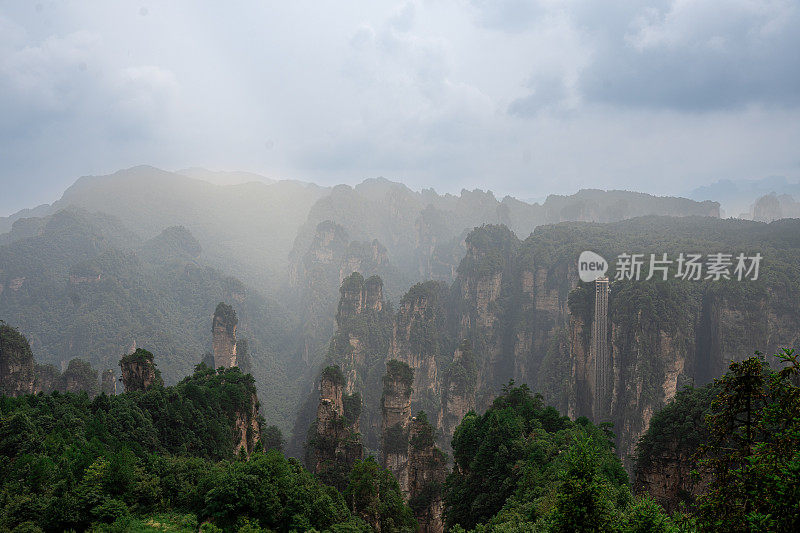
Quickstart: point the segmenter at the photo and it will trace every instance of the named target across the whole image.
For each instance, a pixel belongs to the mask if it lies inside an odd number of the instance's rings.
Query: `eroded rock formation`
[[[331,341],[327,358],[330,363],[340,367],[344,377],[344,393],[348,395],[360,394],[363,399],[364,407],[361,416],[361,428],[368,448],[377,450],[380,437],[380,391],[382,364],[389,350],[391,339],[392,317],[391,309],[387,308],[384,300],[382,282],[379,277],[373,276],[365,280],[360,274],[354,272],[343,281],[340,291],[340,300],[336,316],[337,329]]]
[[[412,401],[415,411],[438,413],[441,408],[441,389],[440,366],[446,363],[449,343],[446,319],[447,313],[446,308],[448,293],[447,286],[439,282],[426,282],[414,285],[401,300],[394,322],[390,357],[408,364],[414,371],[414,379]]]
[[[216,308],[213,319],[212,331],[213,337],[212,342],[215,368],[230,368],[237,365],[236,328],[237,330],[238,319],[234,310],[231,306],[221,302]]]
[[[476,368],[474,355],[472,351],[472,343],[468,340],[463,340],[454,353],[453,360],[449,369],[446,385],[443,391],[441,409],[438,414],[438,425],[443,435],[443,445],[446,449],[450,449],[450,442],[455,429],[461,422],[469,410],[474,409],[475,397]]]
[[[442,488],[446,475],[446,459],[444,454],[435,444],[435,431],[422,411],[416,418],[411,415],[411,400],[414,371],[407,363],[390,359],[386,364],[382,402],[382,463],[397,479],[402,493],[414,512],[421,533],[439,533],[443,531],[442,510]]]
[[[27,340],[18,330],[0,322],[0,394],[11,396],[17,396],[34,393],[35,388],[34,358]]]
[[[340,225],[330,221],[323,221],[318,224],[308,249],[301,256],[295,252],[290,269],[290,283],[295,289],[302,305],[303,337],[303,358],[306,363],[313,366],[317,362],[320,353],[324,354],[322,347],[329,339],[334,330],[334,325],[330,318],[336,313],[338,291],[341,284],[351,273],[358,272],[366,276],[391,274],[395,278],[394,271],[390,265],[386,249],[378,240],[366,241],[351,241],[347,231]]]
[[[139,391],[144,391],[156,384],[163,385],[160,373],[157,368],[153,360],[153,354],[139,347],[134,353],[124,356],[119,363],[121,370],[121,379],[126,392]]]
[[[344,393],[344,378],[338,366],[330,366],[323,370],[319,383],[319,400],[315,422],[312,427],[310,440],[307,445],[306,463],[326,482],[344,491],[347,481],[347,475],[355,462],[363,457],[363,449],[359,427],[359,418],[361,407],[361,398],[359,394],[349,395]]]
[[[62,372],[52,365],[39,364],[35,362],[28,340],[16,329],[0,322],[0,394],[15,396],[42,392],[49,393],[55,390],[74,393],[84,391],[94,397],[99,391],[98,374],[86,360],[71,359]]]
[[[411,398],[414,379],[414,371],[405,363],[395,360],[389,360],[386,364],[386,373],[383,379],[383,394],[381,400],[382,423],[381,428],[381,434],[382,466],[392,472],[398,480],[403,494],[408,496],[409,492],[408,473],[408,461],[409,425],[411,418]]]
[[[412,418],[409,427],[408,478],[408,500],[418,522],[418,530],[423,533],[443,533],[443,504],[442,491],[447,472],[447,464],[446,457],[442,451],[435,446],[434,428],[429,424],[426,415],[422,412],[416,417]]]
[[[262,426],[259,412],[260,404],[256,393],[253,391],[250,395],[249,400],[245,405],[235,411],[234,416],[234,426],[235,430],[234,447],[234,451],[239,454],[243,453],[249,456],[256,450],[256,444],[261,440],[262,432]]]
[[[696,496],[704,492],[705,486],[702,481],[698,481],[692,476],[692,472],[697,470],[697,463],[691,459],[695,450],[678,449],[676,442],[672,441],[667,446],[658,456],[650,459],[647,464],[638,468],[635,476],[633,489],[636,494],[646,494],[650,496],[670,513],[679,510],[681,502],[690,504]]]
[[[114,371],[111,369],[106,369],[101,376],[101,392],[102,392],[108,395],[115,395],[117,391],[116,384],[116,377]]]

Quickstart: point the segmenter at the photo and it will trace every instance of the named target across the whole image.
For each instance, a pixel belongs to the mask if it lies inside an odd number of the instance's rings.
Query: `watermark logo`
[[[608,269],[608,264],[604,258],[595,252],[589,251],[585,251],[580,254],[578,262],[578,271],[581,281],[586,282],[592,282],[604,275]]]
[[[758,279],[762,257],[760,253],[749,255],[742,253],[714,253],[705,255],[694,253],[681,253],[676,257],[669,257],[667,253],[658,254],[622,253],[617,256],[613,280],[647,280],[656,279],[665,281],[671,277],[691,281],[709,280],[714,281],[724,280],[753,281]],[[585,282],[591,282],[604,275],[609,265],[598,253],[585,251],[579,255],[578,270],[580,279]]]

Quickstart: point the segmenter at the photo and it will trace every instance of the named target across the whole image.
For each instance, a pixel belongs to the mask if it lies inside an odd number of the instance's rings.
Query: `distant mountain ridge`
[[[726,217],[753,218],[754,203],[761,197],[772,194],[780,195],[789,194],[800,198],[800,181],[791,181],[784,176],[770,176],[761,179],[745,180],[737,180],[723,179],[710,184],[696,188],[688,193],[687,197],[698,201],[709,200],[714,200],[720,203]],[[782,218],[781,216],[774,216],[773,219]]]
[[[170,172],[143,164],[105,176],[82,176],[56,202],[0,218],[0,234],[10,232],[14,223],[26,218],[47,216],[70,206],[113,215],[142,239],[151,238],[169,226],[184,226],[200,241],[206,262],[269,293],[282,291],[292,258],[302,257],[307,251],[318,223],[329,220],[339,224],[357,241],[379,240],[387,249],[391,261],[400,271],[424,278],[447,265],[437,265],[436,255],[446,255],[450,266],[459,259],[448,252],[474,227],[484,223],[504,223],[519,235],[527,235],[538,225],[569,220],[608,222],[645,215],[719,215],[718,204],[621,191],[583,190],[572,196],[551,196],[542,204],[530,204],[508,196],[498,201],[491,192],[463,190],[460,195],[438,194],[432,188],[416,192],[399,183],[380,178],[368,179],[356,186],[325,187],[299,181],[275,181],[253,173],[212,171],[196,168]]]

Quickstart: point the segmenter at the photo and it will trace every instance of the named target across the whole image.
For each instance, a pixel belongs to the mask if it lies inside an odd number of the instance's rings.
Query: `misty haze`
[[[42,2],[2,2],[0,9],[0,531],[434,533],[800,531],[800,353],[800,145],[800,4],[795,0],[626,2],[430,0],[399,2]]]

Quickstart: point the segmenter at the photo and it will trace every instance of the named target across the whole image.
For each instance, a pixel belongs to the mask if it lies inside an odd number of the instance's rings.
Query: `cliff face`
[[[237,365],[237,356],[236,331],[238,323],[238,319],[235,312],[232,307],[223,303],[219,303],[215,311],[213,319],[212,330],[213,339],[212,342],[215,368],[230,368]]]
[[[515,297],[516,252],[520,241],[504,226],[483,226],[474,230],[466,239],[467,253],[458,268],[458,276],[454,283],[456,318],[456,338],[471,340],[475,353],[480,355],[476,359],[477,376],[476,381],[476,408],[483,409],[489,405],[496,390],[513,377],[514,361],[508,354],[513,354],[514,333],[512,329],[517,311]]]
[[[248,456],[255,452],[256,443],[261,440],[262,430],[259,412],[260,405],[256,394],[254,391],[250,396],[247,408],[239,409],[234,413],[234,448],[237,453],[242,453],[242,451]]]
[[[798,279],[793,256],[800,247],[797,222],[783,221],[776,227],[712,219],[667,219],[651,218],[613,224],[565,224],[540,228],[522,243],[504,226],[477,227],[465,240],[467,250],[449,292],[441,283],[428,282],[413,286],[401,300],[393,318],[375,279],[373,288],[358,274],[343,280],[336,319],[337,330],[329,350],[330,360],[343,366],[345,392],[361,392],[365,402],[361,423],[368,449],[377,450],[387,435],[380,399],[374,396],[381,382],[376,370],[387,357],[406,363],[414,372],[410,402],[413,412],[428,411],[439,426],[438,442],[446,449],[455,428],[469,409],[484,410],[499,389],[511,379],[543,394],[545,401],[573,417],[586,416],[597,422],[612,422],[617,448],[630,473],[633,467],[635,443],[647,428],[654,413],[688,383],[705,384],[722,373],[730,361],[742,358],[756,349],[766,352],[800,341],[800,284],[786,281]],[[763,264],[759,281],[687,281],[670,276],[668,280],[646,280],[647,264],[639,281],[614,281],[614,265],[608,273],[612,280],[608,305],[608,344],[609,380],[596,410],[595,358],[590,348],[594,308],[594,284],[579,284],[576,261],[582,250],[593,250],[609,260],[655,242],[671,252],[690,240],[711,250],[724,244],[725,251],[752,250],[756,243],[771,247],[771,262]],[[389,452],[388,463],[401,474],[408,459],[401,448]],[[391,392],[386,416],[391,417],[396,392]]]
[[[121,370],[121,378],[126,392],[138,391],[142,391],[146,390],[155,384],[163,385],[160,373],[157,369],[153,361],[153,354],[143,349],[139,348],[132,354],[127,355],[122,358],[119,363]]]
[[[447,312],[445,307],[448,296],[448,288],[440,282],[425,282],[413,286],[400,302],[394,321],[390,357],[408,364],[413,369],[415,378],[413,386],[414,393],[412,399],[415,411],[421,410],[432,413],[438,413],[441,409],[442,378],[440,377],[441,367],[446,364],[449,342],[447,328]]]
[[[712,403],[719,391],[712,383],[703,387],[683,389],[662,409],[653,416],[650,426],[641,439],[637,448],[638,457],[633,477],[633,487],[636,494],[648,494],[670,512],[678,509],[681,503],[691,506],[699,493],[704,492],[709,478],[694,458],[700,444],[708,439],[705,419]],[[691,475],[692,471],[700,472],[699,480]]]
[[[628,471],[633,472],[636,443],[646,430],[654,413],[673,398],[680,389],[688,384],[703,384],[722,374],[731,361],[740,360],[756,348],[766,353],[773,353],[783,346],[798,342],[798,319],[782,299],[771,296],[769,288],[731,283],[724,287],[708,282],[688,286],[677,283],[618,282],[613,284],[609,300],[610,354],[612,365],[612,387],[602,400],[601,413],[593,413],[592,402],[595,394],[594,359],[590,349],[590,333],[585,325],[592,315],[581,310],[594,305],[590,297],[579,303],[581,291],[592,292],[583,288],[577,289],[571,302],[576,307],[570,319],[569,350],[572,389],[569,393],[569,416],[588,416],[599,422],[612,422],[617,439],[617,449]],[[659,494],[672,486],[683,486],[684,460],[674,450],[661,459],[661,468],[670,475],[661,480],[658,476],[647,483]]]
[[[408,460],[409,424],[411,417],[411,403],[412,387],[414,380],[413,371],[407,364],[391,359],[387,364],[387,371],[383,379],[383,394],[381,400],[382,423],[381,428],[381,435],[382,465],[394,474],[404,495],[409,495]]]
[[[349,396],[344,393],[344,378],[339,368],[335,366],[325,368],[320,378],[319,389],[320,394],[315,423],[312,427],[311,437],[307,446],[307,464],[326,482],[344,491],[347,482],[347,476],[354,463],[363,458],[363,448],[359,431],[360,395]]]
[[[339,366],[344,376],[344,393],[348,395],[359,394],[363,400],[364,408],[361,413],[361,427],[367,448],[377,449],[380,441],[380,400],[382,363],[389,352],[391,339],[392,313],[384,301],[382,281],[376,275],[365,280],[360,274],[354,272],[343,281],[340,290],[340,299],[336,315],[337,329],[330,343],[327,359],[330,364]]]
[[[63,373],[58,378],[56,382],[56,389],[62,392],[69,392],[76,393],[81,391],[85,391],[92,397],[98,394],[99,390],[99,379],[98,372],[91,366],[89,362],[78,359],[72,359]]]
[[[35,393],[43,392],[43,393],[47,394],[55,390],[58,384],[60,373],[56,367],[52,365],[45,365],[37,364],[35,367],[35,374],[36,378],[35,387]]]
[[[451,375],[463,376],[458,351],[448,369],[438,368],[442,407],[437,416],[445,443],[468,408],[483,409],[495,391],[511,378],[543,394],[546,401],[573,417],[586,416],[598,422],[613,422],[618,450],[629,473],[633,468],[635,444],[648,426],[651,416],[688,383],[703,384],[720,375],[731,361],[739,360],[756,349],[767,353],[798,342],[800,322],[796,299],[800,285],[784,281],[798,278],[791,256],[800,245],[795,235],[797,223],[786,221],[769,228],[717,220],[647,219],[607,225],[567,224],[540,228],[522,243],[503,228],[488,226],[475,229],[467,239],[467,253],[459,267],[447,307],[450,339],[471,339],[476,375],[470,386],[461,386]],[[640,281],[612,281],[608,318],[610,385],[599,400],[603,408],[597,413],[592,409],[596,394],[594,353],[590,350],[594,302],[594,285],[578,286],[576,259],[582,250],[594,250],[608,259],[655,242],[669,250],[677,249],[689,238],[712,250],[724,243],[725,251],[751,250],[772,240],[771,265],[763,264],[758,281],[706,280],[691,282],[671,277],[668,281],[645,280],[649,266],[644,264]],[[609,277],[615,275],[613,261]]]
[[[443,531],[442,510],[442,488],[446,475],[446,457],[435,445],[435,431],[423,411],[416,417],[411,416],[411,400],[414,371],[408,364],[395,360],[388,360],[384,382],[382,405],[382,463],[397,479],[402,493],[414,512],[421,532],[439,533]]]
[[[94,397],[99,391],[98,374],[88,362],[78,359],[72,359],[61,374],[53,365],[43,365],[35,363],[28,341],[19,331],[0,322],[0,394],[16,396],[41,392],[49,393],[55,390],[74,393],[84,391]]]
[[[637,470],[633,489],[636,494],[647,494],[654,499],[670,513],[678,510],[682,501],[689,503],[698,495],[705,491],[705,486],[702,481],[696,481],[691,474],[693,470],[697,470],[697,464],[692,459],[693,450],[688,451],[679,449],[676,441],[671,441],[665,450],[656,457],[651,458],[647,465]]]
[[[675,396],[680,380],[686,381],[687,362],[693,361],[693,316],[698,315],[690,297],[678,287],[617,284],[615,292],[611,295],[609,312],[611,321],[611,355],[613,362],[613,388],[606,403],[611,402],[607,412],[595,416],[600,421],[613,420],[617,441],[618,451],[629,473],[634,467],[636,442],[647,428],[654,412]]]
[[[15,329],[0,322],[0,394],[11,396],[17,396],[34,393],[35,388],[34,359],[27,339]]]
[[[117,390],[116,385],[116,377],[114,372],[112,369],[108,369],[102,372],[101,379],[101,392],[102,392],[108,395],[115,395]]]
[[[423,415],[411,419],[409,431],[408,474],[408,500],[418,522],[419,531],[425,533],[442,533],[444,529],[443,524],[443,506],[442,489],[447,473],[446,456],[434,444],[434,430]]]
[[[461,422],[469,410],[474,409],[475,399],[476,368],[472,345],[469,340],[464,340],[454,352],[453,360],[449,369],[445,388],[443,392],[441,409],[438,415],[438,424],[443,436],[442,441],[446,449],[450,449],[450,442],[455,429]]]
[[[330,221],[322,221],[316,227],[313,238],[303,254],[295,253],[290,269],[290,285],[295,289],[300,303],[303,326],[303,359],[307,365],[314,367],[320,360],[320,354],[324,354],[323,347],[333,333],[335,325],[331,320],[337,309],[338,290],[344,279],[354,272],[358,272],[367,277],[377,275],[394,279],[398,277],[390,264],[386,248],[376,239],[369,241],[351,241],[347,231],[340,225]]]

